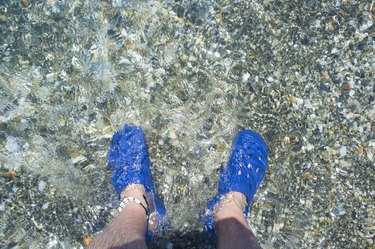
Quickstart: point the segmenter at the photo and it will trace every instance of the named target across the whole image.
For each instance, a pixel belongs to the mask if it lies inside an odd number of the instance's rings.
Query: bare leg
[[[122,248],[137,249],[145,249],[147,248],[145,240],[147,227],[147,222],[146,213],[142,206],[134,202],[129,202],[117,217],[113,221],[103,233],[98,236],[89,244],[88,248],[91,249],[95,248],[102,249],[118,249]],[[127,187],[121,194],[121,200],[127,197],[133,197],[139,200],[147,207],[143,197],[145,190],[142,184],[134,184]]]
[[[218,238],[217,249],[242,249],[257,248],[261,248],[253,234],[250,229],[243,213],[242,206],[246,201],[246,197],[242,193],[238,192],[229,192],[228,194],[234,195],[235,199],[224,204],[222,203],[218,205],[222,205],[217,211],[215,215],[215,221],[214,225]]]

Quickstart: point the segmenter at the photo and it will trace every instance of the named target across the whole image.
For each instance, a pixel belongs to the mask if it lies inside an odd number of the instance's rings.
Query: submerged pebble
[[[20,149],[20,147],[18,143],[17,144],[17,139],[11,136],[8,136],[7,139],[6,144],[5,146],[8,151],[14,153],[19,151]]]
[[[40,181],[38,186],[38,190],[42,192],[43,192],[46,186],[46,183],[44,181]]]
[[[346,146],[342,146],[339,151],[340,156],[343,157],[346,155],[347,151]]]

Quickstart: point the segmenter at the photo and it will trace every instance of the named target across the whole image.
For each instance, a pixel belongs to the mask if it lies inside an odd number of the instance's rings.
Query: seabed
[[[0,3],[0,248],[81,248],[116,216],[117,201],[106,162],[106,155],[112,134],[126,123],[142,126],[146,134],[156,187],[167,208],[170,225],[163,234],[150,243],[150,248],[214,248],[198,218],[203,213],[206,203],[216,192],[220,166],[225,165],[235,133],[242,128],[256,130],[263,136],[269,147],[269,168],[252,204],[249,222],[263,248],[374,248],[375,223],[374,194],[375,117],[374,90],[375,55],[374,50],[374,0],[303,1],[183,0],[179,1],[5,0]]]

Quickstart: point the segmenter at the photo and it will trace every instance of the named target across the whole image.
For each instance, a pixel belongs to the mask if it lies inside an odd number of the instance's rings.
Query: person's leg
[[[89,248],[99,248],[103,249],[108,248],[147,248],[145,241],[146,235],[150,238],[158,232],[160,226],[164,221],[164,216],[166,211],[163,203],[155,194],[155,190],[151,172],[146,140],[141,127],[135,126],[125,125],[122,130],[115,132],[107,155],[108,165],[112,173],[112,181],[115,189],[121,202],[120,207],[123,208],[119,214],[102,234],[97,237],[90,243]]]
[[[89,249],[123,248],[136,249],[143,249],[147,248],[145,240],[147,225],[147,219],[145,210],[141,205],[135,202],[129,202],[103,233],[96,237],[88,246]],[[127,187],[121,194],[121,202],[124,198],[131,197],[140,200],[143,205],[147,208],[147,205],[143,197],[145,190],[142,184],[134,184]]]
[[[253,234],[250,229],[248,225],[242,209],[246,202],[246,197],[242,193],[238,192],[229,192],[224,198],[219,205],[220,206],[214,216],[215,221],[214,226],[218,237],[217,246],[218,249],[238,249],[261,248]]]
[[[247,223],[246,217],[249,212],[249,206],[265,174],[267,167],[267,160],[268,152],[267,147],[263,139],[256,132],[247,130],[241,130],[237,135],[233,142],[231,154],[226,167],[221,170],[217,195],[207,203],[206,216],[206,228],[212,233],[217,235],[217,245],[219,249],[228,248],[261,248],[251,231]]]

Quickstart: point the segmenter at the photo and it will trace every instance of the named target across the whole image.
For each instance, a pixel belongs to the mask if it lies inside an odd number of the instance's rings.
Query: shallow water
[[[249,221],[260,243],[266,248],[318,247],[353,248],[374,246],[374,163],[374,33],[375,4],[370,1],[211,1],[78,1],[73,0],[21,1],[4,0],[0,4],[0,228],[0,247],[11,248],[64,248],[81,247],[84,236],[98,233],[115,217],[117,204],[106,163],[106,155],[112,134],[126,123],[142,125],[147,138],[154,176],[158,191],[164,199],[171,222],[165,238],[197,232],[204,234],[203,226],[198,220],[207,200],[216,192],[219,168],[227,159],[233,137],[239,128],[255,129],[265,138],[270,150],[268,172],[253,202]],[[210,248],[209,242],[173,240],[173,246],[186,248]],[[163,237],[153,246],[164,248],[168,241]]]

